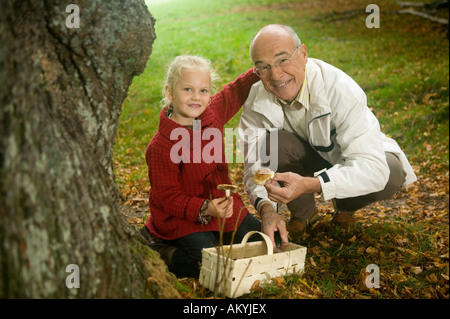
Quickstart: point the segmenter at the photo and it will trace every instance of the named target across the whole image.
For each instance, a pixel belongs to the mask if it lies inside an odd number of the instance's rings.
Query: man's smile
[[[279,84],[273,84],[274,87],[279,88],[283,87],[284,86],[289,83],[292,79],[289,80],[283,83]]]

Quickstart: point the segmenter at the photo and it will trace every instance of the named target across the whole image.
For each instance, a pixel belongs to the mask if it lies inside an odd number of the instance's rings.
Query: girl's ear
[[[166,95],[169,100],[173,101],[173,97],[172,90],[168,87],[170,86],[166,85],[165,90]]]

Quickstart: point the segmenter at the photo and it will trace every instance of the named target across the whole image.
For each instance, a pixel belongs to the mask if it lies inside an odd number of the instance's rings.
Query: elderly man
[[[379,122],[368,107],[365,93],[350,77],[340,70],[320,60],[308,57],[306,47],[290,27],[281,25],[268,25],[259,31],[251,43],[250,52],[256,72],[262,80],[252,87],[242,113],[239,130],[245,145],[244,153],[245,161],[244,181],[251,202],[256,208],[262,219],[262,229],[274,242],[274,232],[279,231],[283,246],[288,243],[288,231],[293,237],[301,234],[310,223],[318,219],[314,194],[321,193],[324,200],[333,200],[335,211],[331,222],[344,228],[350,228],[355,222],[353,212],[373,202],[390,198],[404,186],[415,181],[416,177],[405,155],[394,140],[386,137],[380,130]],[[263,186],[255,185],[252,178],[255,172],[263,166],[271,167],[276,163],[275,176]],[[291,213],[291,219],[287,225],[277,211],[278,203],[286,203]],[[265,150],[271,149],[270,162],[262,163],[260,151],[262,145]],[[260,131],[264,128],[268,136],[248,133]],[[267,137],[275,134],[275,139]]]

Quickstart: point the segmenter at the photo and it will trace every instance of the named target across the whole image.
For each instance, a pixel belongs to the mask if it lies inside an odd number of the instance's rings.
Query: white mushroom
[[[218,189],[222,191],[225,191],[225,195],[227,199],[228,198],[231,196],[231,193],[236,193],[238,191],[238,187],[236,185],[226,184],[221,184],[217,186],[217,190]]]

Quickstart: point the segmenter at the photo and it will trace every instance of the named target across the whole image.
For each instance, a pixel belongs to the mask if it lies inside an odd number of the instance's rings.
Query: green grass
[[[158,126],[162,88],[167,66],[174,57],[181,54],[201,55],[210,59],[221,78],[216,88],[221,87],[252,66],[248,51],[249,43],[260,28],[269,23],[291,24],[307,47],[309,56],[328,62],[348,73],[367,93],[369,106],[380,121],[383,132],[396,139],[413,165],[422,175],[443,173],[448,179],[449,111],[449,45],[442,28],[430,22],[413,16],[396,14],[397,7],[394,0],[380,0],[381,24],[379,29],[366,29],[364,8],[371,1],[325,1],[307,0],[303,1],[233,0],[161,0],[147,2],[150,11],[156,19],[156,39],[145,71],[135,78],[123,105],[114,152],[115,171],[118,185],[125,196],[134,193],[130,189],[148,191],[147,170],[143,154]],[[350,235],[337,230],[319,230],[300,242],[313,250],[307,254],[308,271],[305,275],[286,278],[285,288],[275,284],[267,286],[262,292],[250,294],[248,298],[307,298],[312,296],[326,298],[408,298],[410,288],[418,297],[443,296],[445,292],[436,292],[430,288],[446,287],[426,277],[434,271],[433,264],[442,254],[442,244],[436,245],[436,233],[447,233],[447,255],[448,251],[448,213],[446,227],[421,220],[423,208],[434,204],[414,193],[419,199],[420,208],[413,202],[407,204],[411,213],[408,217],[395,215],[387,221],[363,225]],[[359,271],[374,262],[379,265],[383,276],[383,288],[376,292],[371,291],[361,292],[355,288]],[[398,267],[409,269],[409,265],[420,265],[424,271],[420,274],[403,276]],[[335,20],[340,14],[352,10],[359,10],[355,16],[347,19]],[[226,126],[237,127],[239,120],[239,112]],[[448,254],[447,266],[438,269],[437,276],[448,274]],[[409,246],[399,246],[394,237],[405,239]],[[373,255],[364,251],[369,247],[376,247],[378,253]],[[406,252],[406,248],[417,251],[416,255]],[[317,269],[308,261],[313,256]],[[322,247],[322,242],[327,242],[330,247]],[[348,241],[355,234],[357,241]],[[200,292],[196,291],[195,295],[208,296]],[[448,211],[448,184],[446,194]],[[417,186],[418,191],[428,191]]]
[[[142,156],[158,125],[162,86],[167,66],[174,57],[181,54],[201,55],[210,59],[221,79],[217,85],[218,89],[252,66],[248,51],[249,43],[259,29],[269,23],[289,23],[298,33],[303,42],[307,44],[309,56],[322,59],[340,68],[354,78],[367,93],[369,105],[380,120],[383,131],[397,140],[413,163],[419,165],[424,162],[448,164],[448,105],[449,86],[448,43],[434,25],[430,30],[423,26],[429,23],[411,16],[392,14],[394,1],[384,1],[381,7],[381,26],[378,30],[365,28],[364,6],[360,2],[347,8],[334,7],[330,2],[297,1],[232,0],[228,1],[208,0],[146,1],[150,11],[156,19],[156,38],[146,70],[140,76],[135,78],[123,106],[115,149],[116,166],[119,170],[125,167],[135,167],[131,181],[145,180],[146,172]],[[333,21],[329,15],[346,10],[360,9],[362,13],[346,20]],[[237,127],[240,113],[228,123],[227,127]],[[118,183],[122,184],[129,182],[118,173]],[[433,155],[423,151],[426,145],[431,145]],[[424,101],[427,94],[431,97]]]

